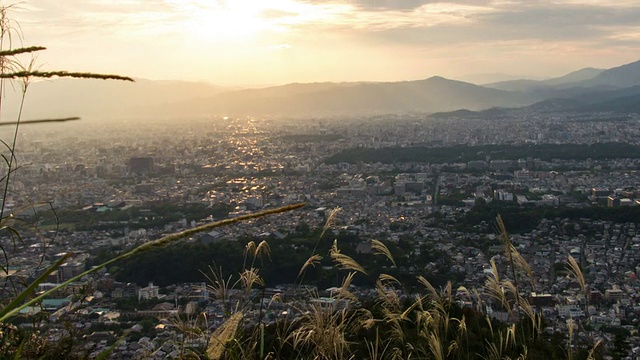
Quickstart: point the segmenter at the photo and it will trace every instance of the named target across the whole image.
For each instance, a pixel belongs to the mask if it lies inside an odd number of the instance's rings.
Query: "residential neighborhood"
[[[232,288],[221,297],[205,268],[200,279],[167,284],[151,279],[142,283],[117,278],[114,267],[105,267],[60,289],[56,285],[75,278],[107,258],[162,237],[219,220],[304,202],[302,209],[217,228],[180,240],[185,243],[228,244],[249,239],[312,255],[312,249],[297,246],[290,240],[323,228],[331,237],[352,236],[357,254],[373,256],[372,239],[404,249],[392,271],[414,278],[420,275],[453,284],[453,289],[477,289],[483,302],[480,311],[493,318],[509,323],[510,314],[481,290],[495,270],[508,278],[514,274],[495,217],[484,216],[495,208],[508,227],[510,243],[530,266],[533,278],[518,272],[519,291],[544,317],[549,333],[566,331],[569,319],[582,325],[576,336],[613,345],[613,328],[626,330],[625,347],[629,354],[640,354],[639,318],[640,314],[640,225],[634,209],[640,209],[640,157],[592,158],[579,159],[503,158],[504,153],[480,154],[478,159],[456,162],[409,161],[381,162],[326,161],[333,155],[352,149],[473,146],[477,144],[516,145],[627,143],[638,147],[640,118],[631,114],[622,121],[605,122],[609,114],[519,113],[506,120],[475,118],[433,118],[417,115],[338,119],[293,120],[261,118],[205,118],[180,124],[132,120],[109,126],[93,121],[28,128],[19,134],[16,155],[20,167],[13,175],[3,210],[30,226],[16,225],[22,238],[4,251],[7,261],[3,292],[8,297],[61,258],[66,260],[38,286],[37,293],[57,289],[39,303],[21,311],[24,327],[45,312],[49,316],[40,326],[50,340],[60,339],[66,334],[81,335],[82,346],[92,358],[112,347],[111,358],[175,358],[187,347],[206,347],[208,336],[197,336],[183,329],[194,325],[213,333],[241,303],[249,326],[299,317],[308,304],[355,307],[375,294],[373,286],[352,284],[353,301],[338,300],[334,289],[311,283],[268,283],[245,292]],[[459,290],[454,294],[461,307],[480,307],[478,300]],[[580,265],[587,286],[584,289],[567,266],[570,256]],[[415,287],[398,288],[398,295],[409,300],[421,292]],[[530,221],[521,220],[519,211],[543,215]],[[591,210],[611,215],[600,217],[589,216]],[[160,203],[170,210],[160,214]],[[67,147],[71,138],[78,146]]]

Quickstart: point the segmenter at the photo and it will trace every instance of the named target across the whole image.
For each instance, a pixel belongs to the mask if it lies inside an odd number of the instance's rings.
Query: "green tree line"
[[[584,160],[588,159],[599,160],[627,158],[640,158],[640,146],[623,143],[596,143],[594,144],[570,144],[506,145],[483,145],[475,146],[459,145],[448,147],[427,147],[423,146],[413,147],[366,148],[354,148],[343,150],[327,158],[325,162],[331,164],[343,162],[351,163],[364,162],[374,163],[379,162],[389,164],[407,162],[447,163],[464,162],[475,160],[484,160],[488,157],[494,159],[515,160],[529,157],[549,161],[553,159],[568,160]]]

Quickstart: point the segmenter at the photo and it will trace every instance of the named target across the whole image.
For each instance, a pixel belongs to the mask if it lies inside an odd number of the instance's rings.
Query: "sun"
[[[277,30],[276,26],[265,19],[261,15],[264,8],[263,2],[252,0],[235,0],[223,2],[209,1],[199,3],[198,10],[191,13],[185,23],[185,27],[186,33],[196,41],[206,43],[213,42],[238,43],[252,40],[270,30]]]

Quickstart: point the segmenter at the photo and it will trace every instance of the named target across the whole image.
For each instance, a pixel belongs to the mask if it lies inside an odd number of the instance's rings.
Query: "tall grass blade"
[[[43,50],[46,50],[46,47],[38,46],[30,46],[32,47],[28,47],[9,49],[0,51],[0,57],[13,56],[20,54],[29,53],[35,52]]]
[[[424,286],[428,290],[432,300],[438,300],[440,299],[440,295],[439,293],[428,280],[421,275],[419,276],[418,277],[418,282]]]
[[[589,351],[587,358],[587,360],[594,360],[596,359],[595,354],[595,352],[600,345],[602,345],[603,341],[601,339],[597,341]]]
[[[35,124],[48,123],[52,123],[73,121],[80,120],[80,117],[67,117],[65,118],[57,118],[45,119],[27,120],[21,121],[19,124],[21,125]],[[19,122],[0,122],[0,126],[14,126],[18,125],[18,123]]]
[[[36,289],[41,283],[45,282],[49,275],[58,268],[73,254],[67,253],[58,260],[51,266],[47,269],[12,301],[0,311],[0,322],[4,322],[8,315],[19,311],[26,307],[25,305],[20,305],[27,297],[34,293]],[[39,300],[39,297],[35,298]]]
[[[74,78],[95,79],[110,80],[118,80],[134,82],[134,79],[129,77],[110,74],[102,74],[79,72],[57,71],[30,71],[27,70],[23,71],[18,71],[7,73],[0,73],[0,79],[4,79],[8,78],[12,79],[45,78],[61,77]]]

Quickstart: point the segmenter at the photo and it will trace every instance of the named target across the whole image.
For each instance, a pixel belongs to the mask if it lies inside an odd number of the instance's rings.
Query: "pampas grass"
[[[314,267],[319,264],[322,259],[321,255],[315,254],[308,258],[301,268],[298,274],[298,278],[300,278],[304,273],[309,266]]]
[[[339,269],[346,270],[351,270],[359,272],[365,275],[367,275],[366,271],[359,263],[349,256],[341,253],[338,248],[337,241],[335,241],[330,251],[330,256]]]
[[[236,312],[226,321],[211,335],[206,352],[207,357],[212,360],[217,360],[221,359],[225,349],[225,346],[234,339],[240,323],[243,317],[243,312]]]
[[[509,240],[503,224],[498,217],[498,224],[511,269],[509,279],[502,276],[495,261],[490,260],[491,272],[481,289],[460,287],[455,288],[450,281],[438,289],[422,275],[416,279],[423,292],[403,301],[398,290],[404,285],[394,275],[382,273],[370,280],[374,282],[376,293],[371,311],[344,305],[357,303],[358,299],[350,288],[356,276],[370,277],[368,270],[350,256],[341,252],[335,240],[329,252],[335,268],[343,274],[341,284],[332,295],[332,301],[310,301],[299,308],[294,306],[300,317],[279,321],[276,327],[276,339],[269,349],[264,349],[262,325],[255,328],[254,333],[244,340],[236,339],[233,347],[241,347],[242,358],[256,358],[255,354],[260,349],[258,359],[277,358],[286,354],[294,359],[349,359],[353,358],[386,359],[522,359],[531,358],[530,347],[537,339],[542,338],[542,317],[519,291],[517,284],[517,272],[526,273],[528,278],[533,275],[528,265]],[[452,311],[456,308],[454,289],[464,301],[472,301],[479,310],[483,310],[485,301],[496,304],[510,314],[511,325],[496,326],[487,315],[484,327],[491,334],[484,339],[482,347],[469,348],[469,333],[475,334],[476,321],[472,322],[465,314],[454,316]],[[233,284],[246,290],[259,283],[260,276],[253,266],[244,271],[245,280]],[[393,254],[383,243],[373,240],[374,256],[383,256],[395,265]],[[303,265],[298,274],[299,279],[308,268],[317,266],[322,258],[319,254],[312,254]],[[252,242],[245,247],[246,262],[256,258],[259,246]],[[357,340],[360,329],[370,334],[370,338]],[[574,336],[574,328],[569,326],[570,344]],[[365,341],[356,352],[356,341]],[[597,344],[588,355],[593,358]],[[569,348],[568,357],[574,356]],[[226,283],[218,279],[217,283]]]
[[[378,240],[371,240],[371,244],[373,251],[374,249],[374,254],[378,255],[382,255],[389,259],[393,265],[394,266],[396,266],[396,264],[391,252],[385,244]]]
[[[585,313],[588,317],[588,303],[589,297],[587,283],[585,279],[584,275],[579,265],[575,259],[570,254],[567,261],[569,272],[572,276],[572,277],[576,279],[579,285],[583,295],[585,299]]]

